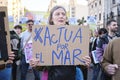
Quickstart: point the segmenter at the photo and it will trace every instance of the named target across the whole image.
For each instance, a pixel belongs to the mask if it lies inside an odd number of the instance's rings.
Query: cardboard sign
[[[96,54],[96,50],[95,50],[91,52],[93,53],[92,54],[93,60],[95,64],[100,63],[98,59]]]
[[[0,7],[0,61],[5,60],[9,59],[8,58],[8,52],[9,54],[11,49],[10,44],[10,36],[9,31],[8,20],[7,7]]]
[[[32,43],[27,43],[24,49],[25,59],[26,59],[26,63],[30,63],[29,62],[32,58]]]
[[[89,51],[89,28],[84,26],[57,26],[47,25],[45,26],[37,25],[32,28],[34,28],[32,33],[33,43],[33,48],[34,58],[35,56],[38,60],[39,58],[39,65],[43,66],[46,65],[71,65],[84,64],[84,62],[81,58],[87,55],[88,55]]]

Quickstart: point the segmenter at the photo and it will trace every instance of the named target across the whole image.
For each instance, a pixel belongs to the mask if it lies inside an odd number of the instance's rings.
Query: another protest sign
[[[0,7],[0,61],[4,60],[2,61],[4,61],[8,59],[8,53],[10,53],[10,48],[11,50],[10,45],[10,36],[9,31],[8,20],[7,7]]]

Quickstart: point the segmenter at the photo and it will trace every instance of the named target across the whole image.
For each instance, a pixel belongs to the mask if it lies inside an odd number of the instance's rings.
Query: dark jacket
[[[48,76],[49,74],[48,79],[49,80],[75,80],[76,68],[75,66],[53,66],[49,69]]]
[[[113,37],[111,37],[107,34],[105,34],[101,37],[99,39],[96,49],[96,55],[99,61],[101,62],[102,58],[103,58],[103,54],[106,47],[110,40],[112,40],[114,38],[120,37],[120,35],[116,33],[117,34]]]
[[[18,57],[18,52],[20,48],[20,38],[13,29],[11,32],[10,30],[10,38],[11,44],[11,48],[15,55],[15,60],[16,60],[20,59]]]

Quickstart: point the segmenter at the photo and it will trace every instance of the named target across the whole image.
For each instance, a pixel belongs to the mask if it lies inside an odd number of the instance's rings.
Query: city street
[[[33,67],[41,70],[39,77],[36,70],[34,72],[38,78],[42,76],[42,70],[49,70],[47,74],[43,74],[48,76],[48,80],[50,78],[60,80],[72,80],[76,79],[85,80],[111,80],[115,78],[115,80],[120,80],[120,72],[119,68],[120,60],[119,62],[120,55],[120,51],[119,49],[120,45],[120,41],[118,37],[120,37],[120,0],[0,0],[0,62],[2,69],[0,69],[0,80],[10,80],[12,74],[16,75],[16,65],[23,65],[20,71],[20,66],[17,67],[17,80],[21,80],[21,74],[21,70],[23,72],[22,78],[28,78],[25,80],[34,80],[34,76],[32,68]],[[12,67],[12,72],[11,69],[11,64],[13,64]],[[27,69],[30,64],[29,70]],[[27,76],[25,75],[27,71]],[[16,61],[16,64],[13,63]]]

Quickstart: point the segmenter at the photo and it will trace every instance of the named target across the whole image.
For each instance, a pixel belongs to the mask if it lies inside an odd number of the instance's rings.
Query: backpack
[[[14,60],[16,61],[20,59],[20,55],[18,54],[20,49],[20,38],[13,29],[11,32],[10,30],[10,36],[11,48],[15,55],[15,59]]]

